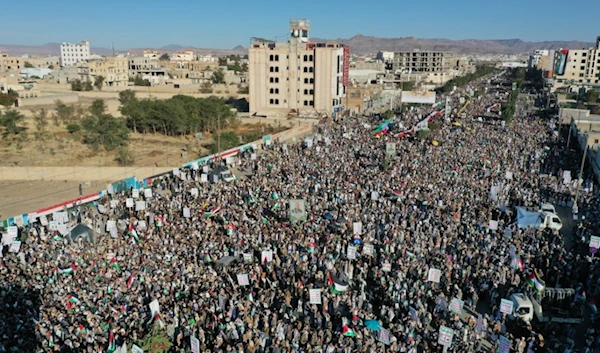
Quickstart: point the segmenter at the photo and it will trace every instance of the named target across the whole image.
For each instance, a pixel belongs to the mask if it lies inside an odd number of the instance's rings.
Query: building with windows
[[[348,74],[350,58],[349,47],[336,42],[316,43],[309,39],[310,24],[308,20],[291,20],[289,42],[279,42],[253,37],[248,56],[250,108],[250,113],[258,115],[273,115],[286,116],[291,114],[303,117],[314,117],[335,116],[344,110],[344,99],[349,79]]]
[[[446,72],[453,68],[455,60],[454,56],[450,53],[433,51],[421,51],[416,49],[412,51],[402,52],[395,52],[393,59],[393,70],[396,72],[406,73],[421,72]]]
[[[25,60],[21,57],[16,57],[7,55],[9,54],[4,54],[0,53],[0,72],[10,72],[19,71],[24,68],[24,62]]]
[[[129,76],[129,60],[125,57],[105,57],[103,58],[79,63],[77,72],[80,80],[95,82],[96,78],[100,76],[104,78],[103,83],[103,87],[124,87],[128,86]]]
[[[573,86],[594,87],[600,86],[600,35],[596,40],[596,46],[592,48],[582,49],[563,49],[555,51],[554,60],[554,88],[573,85]]]
[[[72,66],[82,61],[89,60],[91,52],[90,45],[88,41],[84,40],[78,44],[66,43],[62,43],[60,46],[60,65],[64,67],[67,66]]]

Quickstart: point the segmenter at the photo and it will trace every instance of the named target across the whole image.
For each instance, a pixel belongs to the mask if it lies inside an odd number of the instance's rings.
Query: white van
[[[554,205],[550,203],[543,203],[540,205],[539,212],[546,212],[556,214],[556,211]]]

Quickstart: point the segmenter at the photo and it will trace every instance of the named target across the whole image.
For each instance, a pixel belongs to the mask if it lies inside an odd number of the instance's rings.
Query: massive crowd
[[[311,143],[275,141],[270,151],[242,161],[250,175],[230,183],[200,183],[202,170],[183,170],[153,180],[150,194],[141,193],[136,199],[145,201],[145,209],[126,207],[133,190],[119,191],[91,205],[70,211],[70,224],[81,222],[98,231],[92,244],[82,240],[70,242],[39,222],[19,229],[20,253],[11,253],[5,245],[1,265],[0,351],[33,352],[105,352],[137,342],[155,325],[167,331],[175,352],[191,352],[191,336],[196,337],[203,352],[442,352],[437,336],[441,325],[453,329],[454,335],[447,352],[477,352],[495,349],[501,336],[512,340],[512,352],[559,352],[573,348],[579,330],[567,325],[526,326],[522,331],[510,330],[507,316],[498,313],[498,302],[514,292],[529,292],[528,278],[534,268],[550,287],[576,288],[591,300],[598,294],[599,273],[587,256],[568,253],[561,233],[518,228],[499,213],[516,205],[534,206],[543,201],[570,202],[574,190],[561,187],[559,138],[547,122],[534,117],[518,117],[510,124],[476,119],[498,97],[486,94],[472,103],[458,125],[440,118],[440,128],[431,135],[438,143],[411,137],[399,139],[390,134],[374,139],[360,117],[316,125]],[[305,200],[307,221],[288,222],[291,199]],[[589,221],[598,204],[590,191],[581,197]],[[454,297],[464,302],[463,315],[448,310]],[[396,142],[396,155],[386,157],[386,142]],[[409,125],[428,112],[421,109],[403,123]],[[119,232],[104,232],[113,220]],[[587,344],[594,347],[594,331],[589,332]],[[498,220],[498,229],[490,229],[490,220]],[[486,79],[473,84],[473,88],[486,86]],[[511,266],[516,255],[523,266]],[[490,194],[491,186],[499,186],[493,198]],[[439,280],[428,275],[438,269]],[[584,229],[577,236],[589,236]]]

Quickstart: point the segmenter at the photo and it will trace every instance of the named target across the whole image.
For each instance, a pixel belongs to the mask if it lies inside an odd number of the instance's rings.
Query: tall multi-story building
[[[407,52],[395,52],[393,60],[393,70],[397,72],[409,73],[416,72],[445,72],[453,68],[455,59],[451,53],[432,51],[421,51],[417,49],[416,50]]]
[[[129,60],[125,57],[104,57],[103,59],[91,60],[78,64],[78,75],[81,80],[95,82],[96,77],[100,76],[104,77],[103,86],[106,87],[123,87],[128,86],[129,74]]]
[[[9,54],[4,54],[0,53],[0,72],[13,71],[20,71],[24,66],[24,59],[21,57],[16,57],[7,55]]]
[[[290,37],[288,42],[277,42],[253,37],[249,50],[249,79],[250,113],[259,115],[288,114],[317,117],[334,116],[344,109],[343,103],[349,79],[348,75],[350,56],[349,47],[336,42],[316,43],[309,40],[310,22],[305,20],[290,20]]]
[[[570,50],[572,49],[563,49],[556,51],[554,58],[555,70],[554,68],[555,87],[567,85],[588,86],[594,86],[600,84],[600,35],[596,40],[596,47],[584,49]]]
[[[91,52],[90,48],[90,44],[86,39],[78,44],[66,43],[62,43],[60,46],[60,64],[62,67],[75,65],[82,61],[89,60]]]

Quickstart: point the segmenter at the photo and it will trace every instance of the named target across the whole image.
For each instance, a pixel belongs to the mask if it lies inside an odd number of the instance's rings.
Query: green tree
[[[225,81],[225,74],[223,70],[219,68],[213,72],[212,81],[213,83],[217,84],[224,83]]]
[[[39,136],[39,137],[43,137],[46,131],[46,127],[48,126],[48,119],[49,121],[48,111],[44,108],[43,108],[34,113],[34,119],[36,130]]]
[[[80,79],[75,79],[75,80],[71,82],[71,89],[74,91],[83,91],[83,85]]]
[[[127,166],[132,165],[135,161],[135,159],[132,152],[127,148],[123,147],[120,147],[118,151],[117,157],[115,159],[119,165],[123,166]]]
[[[135,86],[144,86],[148,87],[151,86],[151,82],[147,79],[143,79],[141,75],[137,75],[134,77],[129,79],[129,81],[134,83]]]
[[[13,110],[8,110],[0,115],[0,125],[3,129],[3,136],[6,138],[24,133],[27,129],[21,125],[23,124],[24,116],[20,112]]]
[[[94,86],[95,86],[97,90],[101,90],[105,79],[105,77],[100,75],[98,76],[96,76],[94,82]]]
[[[137,343],[144,352],[153,353],[165,353],[169,351],[173,344],[171,342],[166,332],[158,327],[159,326],[155,324],[151,331],[142,339]]]
[[[80,131],[81,130],[81,126],[78,124],[70,124],[66,126],[67,131],[72,134],[73,134]]]
[[[103,114],[98,116],[94,115],[90,115],[82,120],[82,127],[84,131],[84,142],[92,147],[92,149],[97,150],[101,147],[103,147],[108,151],[114,150],[115,148],[124,147],[127,145],[129,138],[129,130],[122,121],[109,114]]]
[[[168,53],[165,53],[163,54],[159,57],[160,62],[161,61],[169,61],[170,59],[170,57]]]
[[[91,81],[89,80],[85,80],[82,85],[83,91],[92,91],[93,89],[93,85]]]
[[[35,66],[29,62],[27,61],[25,61],[24,64],[24,68],[34,68]]]
[[[208,147],[212,154],[221,152],[239,146],[241,143],[238,135],[235,132],[229,131],[227,132],[223,132],[213,137],[213,141]],[[220,144],[219,142],[219,135],[220,137]],[[219,150],[219,145],[221,146]]]
[[[599,98],[599,92],[593,89],[588,89],[582,96],[582,100],[587,103],[589,104],[593,104],[598,102]]]
[[[14,106],[17,99],[9,94],[0,93],[0,105],[7,107],[9,107]]]
[[[212,93],[213,91],[212,85],[209,81],[202,83],[200,88],[199,91],[201,93]]]
[[[54,120],[56,127],[61,123],[64,124],[69,124],[75,120],[75,110],[72,106],[68,106],[61,101],[57,99],[56,104]]]
[[[100,99],[95,99],[90,107],[90,113],[95,116],[99,116],[103,115],[106,111],[106,106],[104,100]]]

